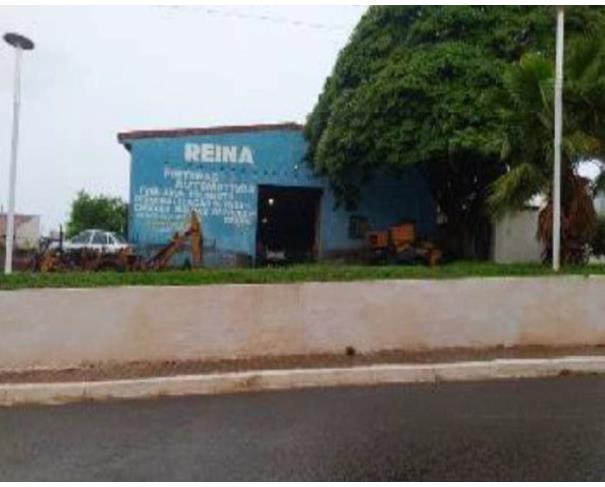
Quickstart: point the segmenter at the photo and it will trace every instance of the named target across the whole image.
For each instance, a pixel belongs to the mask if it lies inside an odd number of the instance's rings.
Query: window
[[[78,244],[85,244],[89,242],[91,237],[91,231],[83,231],[72,238],[71,242]]]
[[[368,218],[360,215],[351,215],[349,222],[349,238],[354,239],[364,239],[369,228]]]
[[[121,244],[125,244],[127,243],[125,239],[120,235],[116,233],[112,233],[109,235],[113,236],[115,243]]]
[[[107,245],[107,238],[104,232],[95,232],[92,240],[92,244],[99,245]]]

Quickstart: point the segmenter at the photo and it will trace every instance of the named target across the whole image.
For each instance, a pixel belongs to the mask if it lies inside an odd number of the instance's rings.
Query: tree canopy
[[[77,195],[72,204],[70,218],[67,224],[67,236],[70,237],[86,229],[95,228],[124,234],[126,230],[127,220],[127,203],[120,198],[103,195],[93,196],[82,190]]]
[[[422,168],[433,191],[436,202],[452,227],[466,228],[471,235],[485,214],[485,203],[491,183],[505,171],[498,142],[504,129],[498,106],[506,68],[529,50],[551,55],[554,46],[555,14],[553,7],[485,6],[371,6],[356,28],[347,46],[342,50],[305,127],[305,134],[309,142],[307,158],[319,174],[327,176],[341,201],[354,205],[358,198],[360,186],[379,169],[399,170],[411,165]],[[577,33],[597,29],[603,17],[603,9],[587,7],[568,7],[566,29],[568,37]]]

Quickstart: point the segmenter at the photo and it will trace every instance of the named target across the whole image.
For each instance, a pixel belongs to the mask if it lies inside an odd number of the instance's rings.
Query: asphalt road
[[[584,376],[537,380],[357,388],[342,388],[105,403],[87,403],[51,407],[47,406],[0,408],[0,480],[574,480],[605,480],[605,377]]]

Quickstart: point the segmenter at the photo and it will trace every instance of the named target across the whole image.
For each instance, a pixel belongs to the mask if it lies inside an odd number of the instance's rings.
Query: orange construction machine
[[[195,267],[199,267],[203,265],[203,237],[201,224],[196,212],[192,210],[191,214],[189,227],[183,233],[175,232],[170,242],[145,262],[145,269],[159,270],[165,268],[168,264],[173,255],[182,249],[187,239],[190,238],[191,242],[191,257],[190,266]]]
[[[372,231],[367,233],[367,239],[370,262],[378,263],[401,264],[412,264],[423,263],[430,266],[434,266],[440,262],[443,253],[433,243],[426,241],[418,241],[414,223],[403,223],[382,231]]]

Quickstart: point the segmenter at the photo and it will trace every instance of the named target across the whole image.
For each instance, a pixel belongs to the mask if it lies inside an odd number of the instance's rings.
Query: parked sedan
[[[81,232],[72,238],[63,241],[63,251],[70,251],[84,249],[96,250],[105,253],[116,253],[122,250],[131,248],[127,241],[121,236],[114,232],[110,232],[96,229],[89,229]],[[55,241],[52,246],[56,248],[60,245]]]

